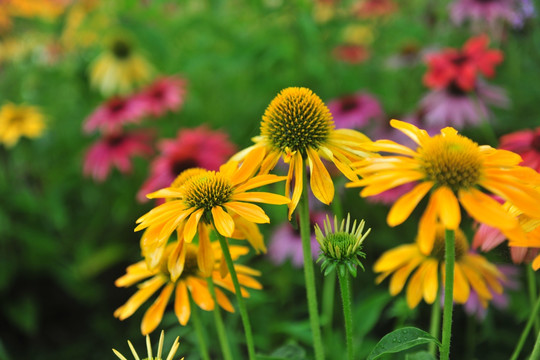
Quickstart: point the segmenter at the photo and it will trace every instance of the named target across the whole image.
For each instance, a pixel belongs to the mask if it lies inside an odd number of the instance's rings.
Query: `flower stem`
[[[323,323],[324,329],[325,334],[329,334],[332,329],[333,316],[334,308],[335,286],[336,282],[336,276],[334,270],[328,274],[328,275],[324,277],[323,283],[322,308],[322,317],[321,319]]]
[[[440,290],[439,290],[435,299],[434,303],[432,304],[432,308],[430,326],[430,334],[434,337],[438,339],[439,337],[439,333],[441,316],[441,312],[440,297],[439,299],[440,294]],[[436,355],[436,343],[430,342],[428,346],[429,353],[435,357]]]
[[[320,324],[317,301],[313,262],[312,258],[311,243],[310,221],[309,212],[309,203],[307,187],[307,174],[303,170],[303,189],[299,203],[299,221],[303,252],[305,281],[310,322],[314,346],[315,360],[324,360],[324,353],[320,329]]]
[[[344,316],[346,337],[347,355],[347,360],[354,360],[354,349],[353,342],[352,323],[351,300],[351,296],[349,276],[348,270],[343,273],[341,271],[337,271],[340,285],[343,305],[343,310]]]
[[[536,360],[540,359],[540,333],[539,333],[536,339],[536,341],[531,355],[529,359],[530,360]]]
[[[240,311],[244,329],[249,358],[251,360],[256,360],[256,357],[254,343],[250,322],[247,310],[242,293],[238,278],[230,252],[228,243],[226,238],[216,231],[225,260],[234,285],[235,293]]]
[[[214,319],[222,352],[223,358],[225,360],[233,360],[233,359],[229,343],[227,337],[220,310],[215,293],[214,284],[211,276],[207,278],[208,287],[214,301],[215,306],[213,311],[214,315]]]
[[[444,304],[443,315],[442,338],[442,346],[440,350],[440,360],[449,360],[451,334],[452,322],[453,302],[454,273],[455,251],[455,235],[453,230],[445,229],[445,285]]]
[[[533,307],[537,297],[537,291],[536,276],[535,272],[532,268],[531,266],[527,266],[527,275],[529,295],[530,302],[530,306]],[[534,323],[535,333],[539,334],[540,330],[540,322],[537,315],[534,319]]]
[[[512,355],[511,360],[517,360],[518,357],[522,349],[526,339],[537,315],[540,308],[540,298],[539,296],[531,313],[528,321],[522,333],[515,350]],[[537,339],[535,347],[536,352],[540,351],[537,349],[539,340]],[[531,357],[532,360],[536,358]]]
[[[194,328],[197,336],[199,352],[203,360],[210,360],[203,330],[199,313],[199,311],[194,304],[193,300],[190,299],[191,305],[191,312]]]

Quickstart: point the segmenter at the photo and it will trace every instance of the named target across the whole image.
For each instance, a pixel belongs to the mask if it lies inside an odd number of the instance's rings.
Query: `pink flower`
[[[517,24],[523,21],[523,16],[519,13],[518,8],[519,2],[515,0],[455,0],[450,6],[450,14],[453,21],[459,25],[468,19],[476,22],[483,21],[492,25],[496,22],[501,20],[513,24]]]
[[[151,163],[150,176],[142,186],[137,195],[138,201],[146,201],[146,195],[161,188],[169,186],[179,173],[189,168],[195,167],[199,167],[211,170],[217,170],[219,166],[226,162],[230,156],[234,154],[236,150],[235,146],[230,142],[226,133],[219,131],[212,131],[203,125],[194,129],[184,129],[179,131],[175,139],[162,140],[158,145],[160,153]]]
[[[83,128],[85,132],[89,133],[97,129],[104,131],[116,131],[123,125],[127,123],[137,123],[142,117],[146,115],[146,105],[136,97],[112,97],[100,106],[91,114],[87,117],[83,125]]]
[[[421,104],[425,111],[425,121],[427,126],[443,128],[443,127],[450,126],[460,129],[467,125],[476,125],[488,119],[490,113],[488,109],[488,104],[500,107],[508,107],[509,101],[503,89],[478,81],[473,92],[464,92],[456,87],[449,87],[442,90],[435,90],[430,92],[422,99]]]
[[[132,170],[131,158],[134,156],[147,156],[152,154],[153,150],[151,144],[152,136],[146,132],[141,131],[128,133],[123,133],[119,131],[115,131],[106,134],[88,149],[85,156],[83,172],[85,176],[90,176],[97,181],[104,181],[107,177],[111,169],[115,166],[121,173],[128,173]]]
[[[136,97],[146,106],[146,112],[155,117],[161,117],[168,111],[177,112],[180,108],[184,101],[186,81],[176,76],[171,76],[158,79],[152,84],[140,92]]]
[[[378,100],[373,96],[367,93],[360,92],[355,94],[343,96],[328,102],[328,107],[334,119],[335,124],[337,128],[361,128],[367,125],[371,119],[375,119],[382,116],[383,112]]]
[[[503,149],[509,150],[522,156],[523,161],[520,165],[531,167],[540,173],[540,127],[533,130],[524,130],[505,135],[500,138],[500,143],[499,147]]]
[[[285,222],[275,230],[270,239],[268,254],[269,258],[275,265],[279,265],[290,259],[293,266],[299,268],[303,267],[303,254],[302,243],[299,230],[293,228],[293,227],[289,222]],[[322,212],[310,212],[311,245],[312,256],[314,260],[316,260],[319,252],[319,245],[315,237],[313,230],[313,225],[318,224],[322,229],[324,220],[327,214]]]

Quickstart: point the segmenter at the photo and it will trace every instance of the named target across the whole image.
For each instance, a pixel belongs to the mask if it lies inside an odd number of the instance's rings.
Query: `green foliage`
[[[441,346],[439,341],[428,333],[415,327],[406,327],[395,330],[384,336],[377,344],[368,357],[367,360],[374,360],[379,358],[384,354],[401,352],[415,346],[433,342],[440,346]]]

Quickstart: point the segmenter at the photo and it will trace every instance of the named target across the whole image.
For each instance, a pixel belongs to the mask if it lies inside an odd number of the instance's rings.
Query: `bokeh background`
[[[266,106],[281,89],[291,86],[309,87],[327,103],[359,93],[369,94],[378,107],[357,127],[375,139],[387,130],[389,118],[403,119],[420,110],[420,101],[430,91],[422,81],[426,70],[426,54],[449,47],[461,48],[468,39],[481,33],[489,35],[491,46],[505,55],[490,83],[504,89],[509,100],[505,106],[491,108],[488,116],[461,130],[480,144],[498,145],[499,137],[512,131],[539,126],[540,31],[534,10],[518,25],[502,21],[491,27],[451,21],[449,7],[453,1],[287,0],[184,0],[46,1],[0,0],[0,106],[10,103],[36,107],[45,119],[45,130],[36,138],[22,137],[14,146],[0,145],[0,359],[113,359],[112,347],[128,355],[127,338],[144,350],[139,328],[142,311],[121,322],[112,314],[134,291],[116,288],[113,281],[124,273],[126,266],[140,259],[139,234],[133,232],[136,219],[155,205],[136,196],[152,175],[152,163],[163,156],[163,141],[176,139],[178,149],[193,140],[203,147],[210,135],[193,135],[196,139],[179,138],[179,133],[203,127],[228,145],[230,154],[251,144],[251,138],[259,133],[259,123]],[[353,281],[355,328],[358,359],[366,357],[380,337],[399,325],[413,324],[428,329],[430,308],[423,303],[413,311],[407,308],[403,294],[392,299],[386,283],[376,286],[372,265],[383,251],[415,238],[415,219],[392,229],[384,223],[389,206],[360,199],[357,189],[344,189],[345,179],[336,179],[344,210],[356,218],[364,218],[373,231],[365,244],[366,270]],[[290,359],[310,358],[310,336],[302,273],[290,259],[279,265],[268,255],[249,254],[243,261],[262,272],[263,291],[253,291],[248,303],[258,350],[265,354],[291,352]],[[112,166],[106,176],[97,176],[90,170],[83,172],[90,148],[107,135],[103,132],[83,130],[91,115],[117,93],[129,98],[163,76],[176,78],[180,102],[158,116],[145,115],[121,128],[126,133],[141,131],[149,137],[146,150],[131,158],[131,171]],[[529,297],[523,286],[510,292],[506,309],[489,308],[483,321],[465,314],[461,306],[456,307],[453,342],[455,359],[508,359],[529,312]],[[148,76],[127,89],[106,91],[91,82],[96,62],[120,40],[148,64]],[[180,327],[171,311],[159,327],[166,330],[166,344],[181,336],[180,353],[189,360],[199,359],[192,327]],[[333,325],[322,331],[328,354],[342,352],[341,310],[338,297],[334,298]],[[287,218],[283,207],[267,207],[273,224],[260,226],[268,243]],[[219,358],[218,344],[210,312],[203,317],[213,358]],[[239,316],[225,316],[230,338],[244,340]],[[507,247],[501,246],[487,256],[498,263],[511,263]],[[520,267],[517,281],[524,285],[525,266]],[[340,109],[350,110],[363,105],[345,103]],[[242,359],[243,347],[235,346],[235,358]],[[178,166],[194,161],[184,154]],[[317,211],[331,211],[330,207],[318,206]],[[318,275],[319,291],[324,282]]]

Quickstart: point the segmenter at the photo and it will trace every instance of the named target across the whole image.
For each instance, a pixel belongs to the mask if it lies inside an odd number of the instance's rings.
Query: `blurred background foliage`
[[[112,314],[132,293],[132,289],[118,289],[113,284],[128,265],[140,259],[139,234],[133,232],[135,220],[153,205],[137,203],[135,196],[149,172],[148,159],[135,158],[133,173],[125,175],[115,170],[102,184],[82,175],[84,153],[97,136],[82,134],[81,122],[106,99],[89,85],[89,65],[101,52],[108,38],[121,34],[130,38],[159,74],[177,74],[188,81],[184,107],[151,123],[159,139],[173,138],[179,129],[206,124],[211,128],[224,130],[239,149],[251,144],[250,138],[258,134],[261,116],[270,100],[282,89],[291,86],[308,86],[325,101],[361,90],[374,94],[382,104],[386,121],[413,112],[426,90],[421,80],[427,66],[420,60],[408,67],[390,67],[387,60],[409,48],[417,52],[428,48],[460,47],[471,35],[470,28],[451,25],[446,12],[446,1],[415,0],[399,2],[397,10],[386,16],[363,19],[349,11],[356,1],[336,1],[334,16],[324,21],[319,7],[325,2],[270,0],[150,1],[120,0],[89,3],[80,27],[70,34],[68,25],[76,4],[70,4],[55,19],[12,17],[12,29],[0,35],[0,101],[37,105],[46,117],[47,130],[39,140],[22,139],[14,148],[0,147],[0,359],[112,359],[112,346],[127,354],[127,338],[143,349],[139,326],[143,311],[121,323]],[[357,196],[357,189],[339,189],[346,210],[357,218],[363,218],[373,230],[365,245],[367,271],[354,280],[355,320],[358,358],[365,358],[380,337],[397,325],[413,324],[427,329],[430,309],[425,303],[412,311],[408,309],[402,295],[392,300],[385,285],[375,286],[372,264],[383,251],[400,243],[413,241],[417,225],[412,220],[394,229],[385,224],[388,206],[368,203]],[[245,261],[262,272],[263,291],[253,291],[248,303],[258,350],[262,353],[291,351],[291,358],[309,358],[310,337],[302,274],[289,263],[277,267],[264,256],[251,256]],[[512,102],[508,109],[496,109],[491,121],[496,137],[513,130],[538,125],[540,38],[537,19],[530,20],[521,30],[506,29],[504,36],[491,42],[506,55],[493,82],[505,88]],[[481,324],[457,309],[453,352],[457,358],[506,359],[518,338],[515,330],[527,316],[528,299],[524,291],[512,293],[511,307],[505,311],[491,310]],[[368,32],[363,41],[370,57],[356,64],[336,57],[335,48],[345,42],[346,29],[351,25],[363,25]],[[173,314],[168,314],[162,323],[169,345],[178,334],[181,338],[180,353],[190,360],[199,359],[191,326],[180,327]],[[343,338],[339,298],[335,299],[334,330],[323,329],[328,354],[342,353]],[[285,220],[285,209],[267,208],[273,224],[260,227],[267,238],[276,224]],[[239,316],[229,315],[225,318],[230,337],[243,341]],[[480,143],[493,143],[493,135],[482,126],[464,131]],[[214,359],[219,352],[210,313],[203,317]],[[498,261],[509,262],[506,248],[490,254]],[[240,348],[233,349],[236,358],[242,358]]]

